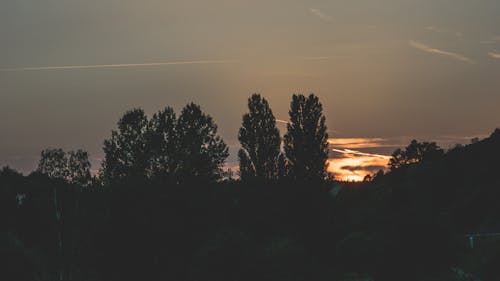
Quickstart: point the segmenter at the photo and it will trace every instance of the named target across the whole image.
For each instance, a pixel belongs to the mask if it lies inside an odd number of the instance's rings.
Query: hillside
[[[357,189],[343,189],[337,199],[336,208],[338,231],[342,233],[348,255],[358,271],[371,271],[385,275],[385,271],[394,273],[396,278],[409,271],[416,275],[426,276],[433,271],[438,275],[446,268],[465,267],[467,272],[474,272],[486,280],[499,280],[500,276],[496,267],[500,259],[498,239],[492,238],[479,239],[474,250],[468,248],[467,234],[480,233],[497,233],[500,229],[500,179],[497,175],[500,168],[500,130],[497,129],[489,138],[464,146],[458,146],[448,151],[439,158],[408,165],[395,170]],[[360,247],[364,242],[366,247]]]

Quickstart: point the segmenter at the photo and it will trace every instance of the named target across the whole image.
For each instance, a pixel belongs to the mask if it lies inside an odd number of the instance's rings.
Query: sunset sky
[[[393,150],[407,144],[412,139],[436,141],[446,149],[456,143],[468,143],[471,138],[486,136],[500,123],[500,0],[371,0],[273,1],[213,0],[209,1],[131,0],[6,0],[0,2],[0,162],[27,173],[35,167],[41,150],[46,147],[83,148],[90,152],[96,170],[103,155],[102,144],[126,109],[141,106],[149,115],[168,105],[179,111],[187,102],[194,101],[213,117],[232,153],[227,166],[237,165],[234,153],[239,147],[237,135],[248,97],[253,93],[260,93],[268,99],[277,118],[286,120],[292,93],[315,93],[323,103],[331,140],[331,169],[340,179],[357,180],[381,167]],[[277,125],[284,134],[285,123]]]

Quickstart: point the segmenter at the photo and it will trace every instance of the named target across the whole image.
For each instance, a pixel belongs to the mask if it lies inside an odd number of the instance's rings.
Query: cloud
[[[383,142],[386,142],[386,139],[380,138],[330,138],[329,140],[328,138],[328,143],[333,146],[339,148],[347,148],[354,149],[379,147],[386,146],[388,145]],[[392,146],[394,145],[390,145],[388,146]]]
[[[147,63],[125,64],[108,64],[86,65],[80,65],[58,66],[49,66],[33,67],[11,68],[6,68],[0,69],[0,71],[29,71],[52,70],[69,70],[90,69],[113,68],[120,68],[143,67],[165,66],[172,65],[180,65],[203,64],[225,64],[240,63],[236,60],[194,60],[192,61],[182,61],[160,62]]]
[[[499,42],[500,42],[500,36],[494,36],[486,40],[481,41],[478,43],[485,44],[495,44]]]
[[[374,173],[381,169],[383,170],[387,170],[388,159],[382,158],[378,156],[369,156],[367,155],[355,157],[350,157],[345,155],[345,157],[337,158],[332,158],[328,159],[328,171],[334,174],[335,178],[339,180],[348,181],[361,181],[366,176]]]
[[[383,170],[387,169],[387,165],[391,157],[386,155],[364,152],[345,148],[341,149],[331,148],[331,151],[339,153],[339,155],[328,158],[328,171],[334,174],[336,179],[346,181],[361,181],[366,176],[374,173],[381,169]],[[347,140],[370,140],[360,138],[358,139],[354,138],[352,139],[341,139],[342,141],[337,143],[341,143]],[[361,141],[355,141],[352,143],[368,143],[368,141],[365,142]],[[331,144],[331,140],[329,140],[330,146]]]
[[[312,61],[321,60],[329,60],[342,59],[347,57],[345,56],[320,56],[316,57],[304,57],[303,60],[308,60]]]
[[[461,37],[463,34],[461,32],[448,30],[446,29],[440,28],[433,26],[427,26],[426,29],[433,32],[440,33],[452,33],[457,37]]]
[[[436,28],[438,27],[432,26],[427,26],[426,29],[432,31],[440,33],[444,32],[443,30]]]
[[[488,52],[490,53],[488,53],[491,58],[496,59],[500,59],[500,53]]]
[[[346,156],[357,156],[355,155],[374,157],[388,160],[389,159],[392,157],[390,156],[380,154],[376,154],[363,152],[349,149],[332,149],[332,151],[341,153],[345,155]]]
[[[313,14],[320,18],[320,19],[324,21],[328,21],[328,22],[333,20],[333,18],[327,15],[320,10],[319,9],[311,8],[308,10]]]
[[[456,53],[442,50],[434,48],[419,42],[411,40],[409,43],[411,47],[421,50],[428,53],[440,55],[448,57],[453,59],[471,64],[475,64],[475,61],[463,55]]]
[[[385,169],[386,167],[385,165],[381,166],[382,165],[368,165],[364,166],[362,165],[359,165],[355,166],[342,166],[341,169],[353,172],[358,171],[376,171]]]

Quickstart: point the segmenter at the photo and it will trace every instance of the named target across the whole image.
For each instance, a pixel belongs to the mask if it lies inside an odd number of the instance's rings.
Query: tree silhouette
[[[284,179],[288,177],[290,173],[290,169],[286,156],[283,152],[281,152],[278,157],[278,178],[280,179]]]
[[[325,179],[328,154],[328,146],[327,142],[328,136],[321,104],[316,96],[312,94],[306,98],[304,95],[293,95],[289,114],[290,118],[290,122],[287,126],[288,130],[284,137],[284,146],[291,177],[298,180],[321,180]]]
[[[41,158],[38,165],[37,172],[38,172],[54,179],[61,179],[70,183],[82,186],[88,186],[91,181],[90,169],[91,165],[88,158],[88,153],[80,149],[76,151],[65,152],[59,148],[51,148],[41,151]]]
[[[255,171],[255,167],[250,159],[248,153],[244,151],[246,150],[241,149],[238,151],[239,167],[239,173],[240,179],[245,180],[247,180],[255,177],[256,172]]]
[[[222,167],[228,155],[228,147],[217,133],[217,126],[211,117],[202,112],[200,107],[194,103],[190,103],[184,107],[179,117],[176,129],[178,135],[179,141],[178,151],[179,155],[179,181],[202,180],[210,182],[219,180],[222,176]]]
[[[120,181],[126,178],[143,178],[147,176],[148,154],[146,149],[147,143],[146,133],[148,129],[148,120],[142,109],[133,109],[125,113],[118,123],[118,131],[112,131],[111,139],[105,140],[104,145],[105,158],[102,165],[101,172],[101,177],[104,183],[111,183]]]
[[[166,107],[166,108],[153,115],[149,123],[148,140],[148,150],[150,154],[149,164],[150,176],[156,178],[160,178],[164,180],[173,181],[178,168],[178,155],[177,151],[178,147],[178,141],[176,129],[177,122],[174,110],[170,107]]]
[[[240,128],[238,138],[242,146],[238,154],[240,165],[240,174],[242,181],[250,178],[265,179],[276,179],[278,170],[278,157],[280,153],[280,146],[281,140],[279,131],[276,127],[276,122],[273,114],[266,99],[261,97],[259,94],[254,94],[248,100],[249,113],[246,113],[243,117],[242,127]]]
[[[390,170],[394,170],[413,163],[418,163],[424,160],[430,159],[434,159],[444,154],[444,151],[434,142],[426,142],[420,143],[416,140],[412,140],[410,144],[403,150],[402,149],[398,149],[393,152],[392,157],[389,162]]]
[[[38,164],[37,171],[38,172],[47,176],[50,178],[66,180],[69,174],[68,167],[68,162],[66,154],[62,149],[58,148],[49,148],[41,151],[41,157]]]
[[[90,185],[92,180],[90,171],[91,165],[89,158],[88,152],[87,152],[80,149],[76,151],[70,151],[67,155],[67,162],[68,170],[69,182],[75,184],[82,186],[86,186]]]

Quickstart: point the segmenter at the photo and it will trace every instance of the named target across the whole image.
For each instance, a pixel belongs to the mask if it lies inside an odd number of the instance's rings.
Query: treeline
[[[104,141],[104,151],[105,157],[98,175],[93,182],[90,176],[90,167],[87,153],[83,151],[71,152],[67,155],[60,149],[44,149],[37,171],[52,178],[57,178],[85,185],[98,181],[104,186],[125,182],[129,180],[146,180],[160,181],[167,184],[182,184],[192,182],[214,183],[224,178],[223,166],[229,154],[227,145],[217,133],[217,126],[211,116],[203,112],[198,104],[190,103],[184,107],[178,117],[170,106],[156,113],[149,119],[142,109],[134,109],[126,112],[117,123],[118,129],[112,131],[110,138]],[[290,120],[287,125],[287,131],[282,139],[276,124],[276,120],[267,100],[257,93],[248,99],[248,113],[244,114],[242,125],[237,135],[242,147],[238,152],[239,164],[239,176],[242,181],[254,181],[288,179],[304,181],[325,181],[329,176],[326,171],[326,161],[328,157],[327,131],[321,103],[316,95],[293,95],[289,113]]]
[[[219,135],[214,120],[193,102],[185,106],[178,116],[169,106],[149,117],[140,108],[127,111],[119,120],[116,128],[104,142],[104,159],[97,175],[92,175],[88,153],[82,150],[66,152],[56,147],[43,150],[37,169],[27,177],[7,167],[0,174],[0,196],[5,203],[2,214],[7,219],[0,232],[6,235],[2,240],[11,258],[7,275],[23,280],[86,280],[94,278],[101,280],[153,280],[163,276],[170,280],[212,280],[216,277],[227,280],[274,277],[278,279],[297,274],[289,266],[300,268],[298,262],[313,266],[306,248],[299,239],[314,241],[312,230],[318,228],[330,214],[328,191],[331,179],[325,170],[328,154],[326,126],[321,103],[315,95],[293,95],[289,112],[290,118],[283,139],[276,125],[276,120],[267,100],[256,93],[248,99],[248,111],[244,116],[238,135],[241,145],[238,155],[240,164],[238,181],[222,169],[229,152],[228,147]],[[279,269],[275,268],[276,255],[285,257]],[[243,263],[258,262],[261,267],[252,269]],[[240,279],[241,269],[255,272]],[[246,253],[230,250],[233,246]],[[233,267],[225,266],[233,259]],[[301,277],[308,275],[301,269]]]
[[[388,172],[380,172],[359,183],[333,182],[326,172],[327,138],[325,120],[318,97],[297,95],[292,98],[287,131],[282,139],[268,102],[259,95],[252,95],[238,135],[240,142],[240,180],[230,180],[222,168],[227,155],[227,147],[218,134],[214,120],[194,104],[189,104],[177,115],[169,107],[148,118],[140,108],[126,112],[104,145],[105,159],[97,177],[91,175],[88,154],[81,150],[66,152],[60,149],[44,149],[36,172],[26,176],[6,167],[0,170],[0,252],[4,261],[0,273],[0,280],[73,280],[77,281],[166,280],[198,281],[203,280],[311,280],[368,281],[407,280],[414,281],[499,280],[500,241],[492,239],[479,240],[471,250],[465,234],[500,232],[499,180],[500,129],[488,138],[445,151],[435,143],[412,141],[408,146],[393,152]]]

